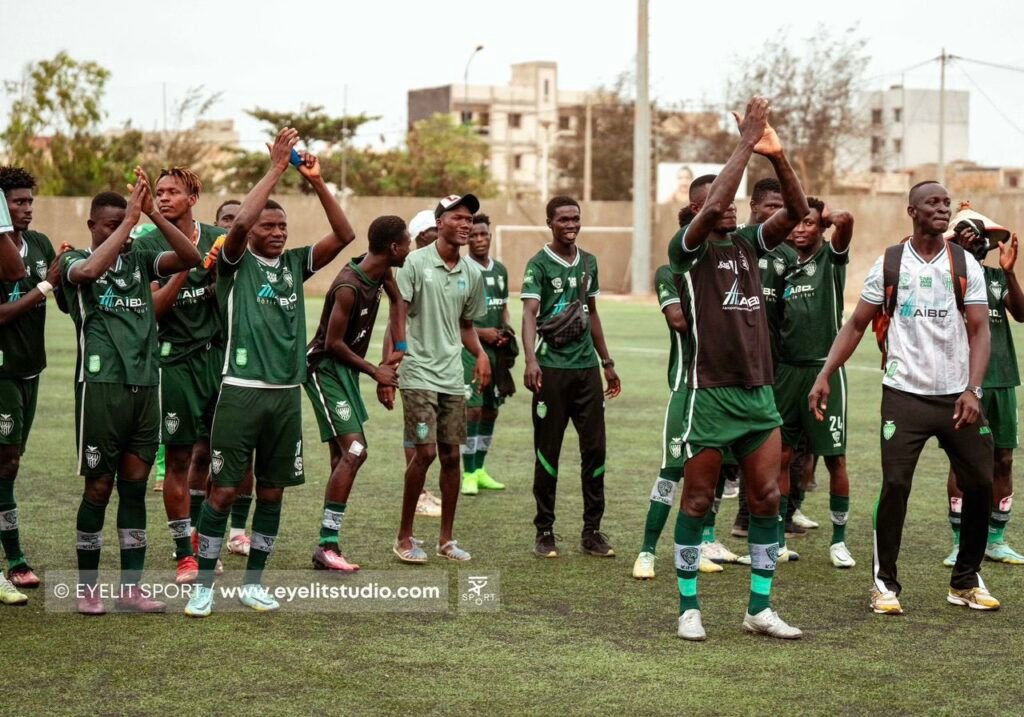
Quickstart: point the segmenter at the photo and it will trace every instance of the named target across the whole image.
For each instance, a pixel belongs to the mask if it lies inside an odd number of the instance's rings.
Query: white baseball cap
[[[409,230],[411,238],[415,241],[416,238],[425,231],[436,227],[436,220],[433,212],[428,209],[424,209],[416,214],[409,222]]]

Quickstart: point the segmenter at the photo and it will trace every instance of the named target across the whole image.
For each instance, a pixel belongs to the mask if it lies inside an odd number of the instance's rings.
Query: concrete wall
[[[831,198],[830,205],[852,211],[856,221],[846,293],[847,307],[855,304],[866,272],[885,247],[898,241],[910,232],[910,221],[905,212],[906,201],[904,196],[851,196]],[[597,255],[600,267],[600,284],[605,293],[628,293],[630,284],[631,235],[586,228],[601,226],[628,227],[633,217],[630,202],[593,202],[583,205],[584,230],[579,244]],[[372,219],[382,214],[397,214],[408,221],[417,211],[437,205],[434,199],[422,198],[361,197],[349,200],[347,210],[360,238],[333,265],[306,284],[310,294],[322,293],[345,260],[365,250],[365,231]],[[86,225],[89,203],[88,198],[38,197],[33,228],[49,235],[56,245],[65,240],[77,247],[87,247],[90,241]],[[330,230],[316,198],[300,196],[278,197],[289,212],[290,245],[310,245]],[[518,291],[526,261],[550,238],[545,229],[516,231],[502,230],[500,258],[509,268],[511,289]],[[544,226],[544,206],[538,201],[485,200],[482,210],[492,216],[492,229],[505,225]],[[1024,194],[976,196],[971,203],[978,210],[1012,229],[1024,226]],[[663,204],[655,208],[651,271],[666,261],[667,243],[677,228],[677,208]],[[210,222],[222,197],[202,197],[196,215]],[[747,217],[746,208],[741,208],[740,219]]]

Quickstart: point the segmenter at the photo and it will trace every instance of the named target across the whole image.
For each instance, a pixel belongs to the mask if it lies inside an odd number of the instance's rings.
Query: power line
[[[1014,66],[962,57],[960,56],[950,55],[949,58],[961,61],[1014,72],[1024,73],[1024,67],[1018,67]]]
[[[1013,121],[1008,114],[1002,111],[996,103],[966,71],[962,66],[958,64],[958,68],[979,93],[1000,116],[1014,129],[1024,137],[1024,130]]]

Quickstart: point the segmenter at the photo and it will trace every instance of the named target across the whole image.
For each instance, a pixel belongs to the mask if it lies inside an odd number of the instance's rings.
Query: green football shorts
[[[982,410],[991,427],[995,448],[1006,449],[1015,449],[1019,446],[1016,390],[1013,386],[1004,388],[985,388],[981,402]]]
[[[808,452],[818,456],[841,456],[846,454],[846,429],[847,385],[845,369],[841,368],[831,376],[829,381],[830,393],[827,409],[823,421],[818,421],[808,407],[808,397],[821,366],[797,366],[781,363],[777,367],[773,389],[777,409],[782,419],[782,441],[786,446],[795,447],[799,445],[802,435],[807,437]]]
[[[167,445],[192,445],[202,438],[208,437],[220,387],[224,356],[222,348],[212,347],[205,351],[198,351],[180,362],[162,367],[160,372],[163,443]]]
[[[76,386],[76,428],[79,474],[87,478],[116,475],[122,453],[133,453],[148,465],[154,462],[160,438],[160,391],[158,386],[141,386],[88,382],[78,382]]]
[[[359,376],[356,371],[348,367],[329,361],[322,361],[316,370],[310,370],[304,388],[312,406],[320,431],[321,442],[328,442],[343,435],[364,433],[363,425],[369,418],[359,390]]]
[[[761,446],[781,423],[770,385],[749,389],[731,386],[690,389],[683,421],[682,441],[685,459],[691,458],[705,448],[713,448],[722,452],[724,457],[725,449],[731,448],[736,459],[741,459]]]
[[[476,358],[463,348],[462,359],[464,374],[466,408],[483,408],[496,409],[505,403],[505,398],[494,395],[495,387],[493,382],[481,391],[476,388],[472,383],[473,376],[476,364]],[[493,370],[494,362],[493,354],[488,352]]]
[[[28,379],[8,378],[0,379],[0,445],[20,445],[20,452],[24,454],[28,438],[34,419],[38,397],[39,375]]]
[[[288,487],[302,484],[304,480],[303,466],[301,392],[298,387],[284,388],[257,388],[223,385],[218,400],[211,433],[211,478],[215,486],[238,486],[243,479],[250,458],[255,452],[254,473],[257,481],[273,487]]]

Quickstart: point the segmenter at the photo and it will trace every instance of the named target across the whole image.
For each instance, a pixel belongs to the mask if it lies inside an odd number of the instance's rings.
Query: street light
[[[464,73],[464,92],[463,96],[464,104],[464,108],[462,112],[463,124],[468,124],[466,108],[468,105],[468,76],[470,65],[473,59],[478,53],[485,48],[482,44],[476,46],[469,57],[465,66]]]

